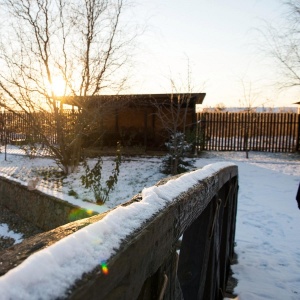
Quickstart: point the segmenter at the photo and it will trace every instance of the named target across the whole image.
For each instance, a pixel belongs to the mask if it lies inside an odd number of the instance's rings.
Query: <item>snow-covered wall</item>
[[[196,230],[200,229],[204,231],[193,235],[192,244],[188,243],[184,249],[185,240],[184,236],[180,250],[189,249],[195,244],[202,247],[203,243],[195,243],[195,238],[204,239],[212,257],[202,254],[207,270],[216,281],[207,280],[207,284],[211,285],[211,291],[219,293],[223,286],[218,278],[225,279],[226,275],[222,269],[222,264],[215,262],[215,260],[228,264],[230,252],[233,248],[237,191],[237,166],[231,163],[216,163],[178,177],[162,181],[157,185],[143,190],[142,197],[133,200],[127,205],[119,206],[103,216],[98,215],[75,223],[93,219],[93,223],[87,226],[78,226],[77,231],[63,238],[50,246],[32,254],[17,267],[11,270],[0,278],[0,290],[5,299],[110,299],[137,299],[146,280],[167,272],[169,281],[166,293],[177,292],[173,285],[179,282],[176,278],[176,245],[180,236],[191,228],[195,221],[205,216],[202,226],[196,226]],[[165,261],[172,262],[172,270],[166,271],[165,266]],[[196,266],[190,262],[181,264],[179,259],[178,266]],[[156,287],[147,292],[160,291],[156,280]],[[62,226],[62,229],[72,225],[72,223]],[[208,258],[213,260],[208,267]],[[197,264],[196,269],[202,269]],[[20,253],[16,247],[16,253]],[[187,259],[192,257],[187,255]]]
[[[87,211],[81,208],[59,199],[45,194],[37,190],[30,191],[27,187],[18,182],[16,182],[0,176],[0,205],[5,206],[12,211],[18,214],[22,218],[32,223],[45,231],[53,229],[69,222],[88,217],[97,213],[91,211]]]

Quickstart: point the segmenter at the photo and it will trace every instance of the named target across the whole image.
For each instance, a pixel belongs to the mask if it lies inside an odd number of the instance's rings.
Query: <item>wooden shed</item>
[[[137,145],[149,148],[162,148],[172,131],[176,130],[186,132],[192,132],[196,127],[196,104],[202,104],[206,93],[177,93],[175,94],[145,94],[123,95],[101,95],[86,97],[65,97],[60,99],[62,104],[72,105],[74,108],[83,109],[87,112],[92,123],[96,124],[93,133],[89,135],[88,144],[94,143],[109,146],[115,145],[117,141],[121,141],[125,146]]]

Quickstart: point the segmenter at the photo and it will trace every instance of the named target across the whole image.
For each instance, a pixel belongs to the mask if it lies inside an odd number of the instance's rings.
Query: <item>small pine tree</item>
[[[168,153],[164,159],[162,163],[161,172],[165,174],[169,174],[174,175],[188,171],[189,167],[191,166],[191,162],[186,160],[187,155],[192,149],[192,144],[186,142],[185,135],[181,132],[176,132],[175,134],[171,135],[170,140],[165,144],[168,150]]]

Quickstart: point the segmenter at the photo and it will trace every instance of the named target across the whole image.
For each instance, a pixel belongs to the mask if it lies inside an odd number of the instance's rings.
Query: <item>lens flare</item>
[[[69,221],[74,221],[82,219],[88,217],[92,216],[94,214],[92,210],[87,210],[79,208],[78,209],[74,209],[70,212],[69,217],[68,216]]]
[[[107,275],[109,272],[107,265],[105,261],[102,261],[101,263],[101,267],[103,274]]]

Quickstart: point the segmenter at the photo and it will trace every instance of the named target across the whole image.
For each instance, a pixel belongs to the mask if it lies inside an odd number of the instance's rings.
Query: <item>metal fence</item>
[[[215,113],[197,113],[197,143],[198,149],[203,150],[234,151],[257,151],[280,152],[295,152],[299,150],[300,122],[300,115],[295,113],[258,113],[246,112],[240,113],[219,112]]]

